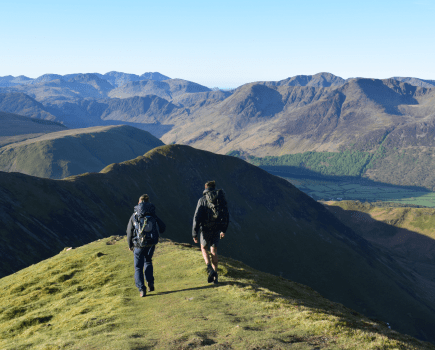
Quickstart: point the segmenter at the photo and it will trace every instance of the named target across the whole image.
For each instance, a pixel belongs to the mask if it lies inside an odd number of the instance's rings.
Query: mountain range
[[[0,77],[0,87],[6,87],[27,84],[37,84],[47,82],[54,80],[61,80],[68,81],[82,75],[94,75],[101,79],[108,81],[113,87],[117,87],[131,81],[137,81],[146,79],[159,80],[171,79],[157,72],[148,72],[141,75],[131,74],[120,72],[112,71],[104,74],[96,73],[79,73],[62,75],[54,74],[45,74],[37,78],[33,79],[22,75],[17,77],[9,76]]]
[[[167,225],[166,237],[179,242],[191,242],[191,222],[198,198],[202,195],[203,184],[212,178],[226,191],[231,220],[227,236],[220,246],[222,252],[264,272],[268,272],[310,286],[332,301],[339,302],[355,310],[390,323],[392,328],[434,342],[432,325],[435,321],[435,305],[414,282],[413,276],[392,258],[344,225],[322,205],[298,190],[288,182],[234,157],[219,155],[181,145],[168,145],[156,148],[133,160],[108,166],[99,173],[90,173],[57,180],[44,179],[23,174],[0,172],[0,212],[2,224],[0,228],[1,274],[6,275],[51,256],[65,247],[79,246],[94,240],[123,233],[137,199],[142,193],[148,193],[160,216]],[[20,239],[16,239],[16,232],[20,232]]]
[[[384,80],[363,78],[343,79],[329,73],[321,73],[311,76],[298,76],[274,82],[261,82],[249,83],[230,91],[216,91],[195,83],[180,79],[170,79],[157,73],[133,77],[116,71],[104,74],[77,74],[66,76],[48,75],[40,77],[33,83],[0,88],[0,111],[56,121],[72,128],[125,124],[147,130],[167,144],[178,143],[222,154],[237,154],[245,159],[297,155],[296,159],[308,152],[314,152],[314,159],[320,159],[313,167],[327,173],[335,171],[324,158],[333,157],[345,151],[352,152],[362,165],[356,170],[356,176],[365,177],[382,182],[410,186],[421,186],[431,190],[435,189],[435,159],[431,156],[434,147],[435,93],[431,80],[398,77]],[[349,175],[344,168],[334,175]],[[295,165],[301,168],[305,166],[303,162]]]

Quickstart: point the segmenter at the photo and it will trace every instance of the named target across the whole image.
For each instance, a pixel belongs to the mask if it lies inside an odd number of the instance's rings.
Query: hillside
[[[408,208],[380,207],[366,203],[351,201],[345,201],[335,202],[331,201],[325,203],[327,209],[358,234],[380,248],[385,250],[399,262],[404,270],[408,270],[414,277],[414,283],[419,284],[421,290],[429,300],[435,301],[435,253],[435,234],[433,229],[435,225],[435,209],[429,208]]]
[[[434,118],[433,111],[435,104],[435,90],[419,88],[392,80],[354,79],[339,87],[285,86],[267,86],[263,84],[252,83],[241,86],[230,96],[221,102],[192,112],[192,121],[197,127],[195,131],[187,125],[172,130],[161,139],[167,143],[175,142],[183,143],[221,153],[238,150],[260,157],[271,155],[293,154],[309,151],[323,151],[338,152],[344,148],[375,152],[382,142],[395,130],[414,130],[417,125],[423,127]],[[430,144],[430,134],[422,138],[415,138],[421,146]],[[173,124],[177,126],[174,118]]]
[[[148,294],[145,298],[139,298],[132,276],[132,253],[128,251],[125,237],[113,236],[70,250],[64,250],[55,256],[0,280],[0,285],[3,292],[0,296],[0,347],[5,350],[37,349],[190,349],[206,347],[212,349],[369,349],[435,349],[434,345],[422,342],[389,329],[387,324],[366,317],[352,310],[324,298],[309,287],[253,269],[238,261],[224,257],[220,258],[220,285],[206,284],[204,266],[199,249],[186,244],[179,244],[166,239],[158,245],[153,259],[156,279],[156,291]]]
[[[24,93],[0,93],[0,111],[5,112],[12,113],[24,116],[40,119],[54,121],[56,120],[56,117],[46,110],[46,109],[43,105]]]
[[[333,301],[342,303],[364,314],[390,322],[393,329],[433,341],[431,325],[435,323],[434,304],[414,285],[413,277],[388,255],[354,233],[319,204],[287,182],[239,159],[198,150],[186,146],[174,145],[155,148],[143,156],[120,164],[112,164],[99,173],[87,174],[59,180],[42,179],[14,173],[0,173],[0,211],[3,224],[0,228],[1,273],[5,275],[51,256],[66,246],[78,246],[97,239],[124,232],[133,207],[141,194],[148,193],[160,216],[168,226],[165,236],[179,242],[191,242],[191,219],[206,180],[214,179],[226,191],[231,217],[227,238],[219,247],[223,254],[241,261],[259,270],[281,276],[309,286]],[[18,232],[20,236],[19,242],[15,238]]]
[[[54,132],[28,140],[11,144],[0,148],[0,171],[15,172],[46,178],[59,179],[88,172],[98,172],[109,164],[120,162],[131,159],[143,154],[156,147],[164,145],[161,141],[147,132],[128,126],[118,126],[96,127],[81,129],[76,129]]]
[[[18,142],[44,135],[44,134],[59,131],[67,129],[64,125],[58,123],[40,119],[32,118],[10,113],[0,112],[0,147],[16,142]]]

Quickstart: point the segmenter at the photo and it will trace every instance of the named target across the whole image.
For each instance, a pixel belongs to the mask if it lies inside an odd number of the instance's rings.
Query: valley
[[[376,203],[392,206],[412,206],[435,207],[435,193],[424,188],[418,187],[395,186],[390,184],[382,183],[363,178],[347,176],[324,176],[313,172],[308,175],[306,170],[302,175],[300,169],[283,166],[259,166],[263,169],[274,175],[281,177],[287,180],[299,189],[316,200],[350,200],[363,202]]]

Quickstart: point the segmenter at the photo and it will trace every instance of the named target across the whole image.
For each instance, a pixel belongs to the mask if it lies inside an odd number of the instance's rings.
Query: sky
[[[118,71],[140,75],[146,72],[158,72],[172,78],[186,79],[209,87],[232,88],[254,81],[275,81],[298,75],[310,75],[322,72],[328,72],[346,79],[351,77],[386,78],[397,76],[435,80],[435,39],[435,0],[367,0],[363,1],[319,0],[218,1],[126,0],[121,1],[79,0],[46,1],[22,0],[0,0],[0,76],[23,75],[34,78],[46,73],[64,74]]]

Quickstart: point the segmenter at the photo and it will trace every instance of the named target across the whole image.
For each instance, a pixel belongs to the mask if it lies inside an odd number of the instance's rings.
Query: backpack
[[[217,190],[209,191],[205,193],[207,207],[209,208],[206,221],[203,226],[209,229],[221,229],[228,224],[229,214],[226,200],[224,191],[221,189]]]
[[[135,211],[134,218],[134,229],[135,235],[134,240],[135,246],[140,248],[154,245],[158,243],[159,237],[159,231],[157,222],[155,218],[147,213],[144,215],[140,215]]]

